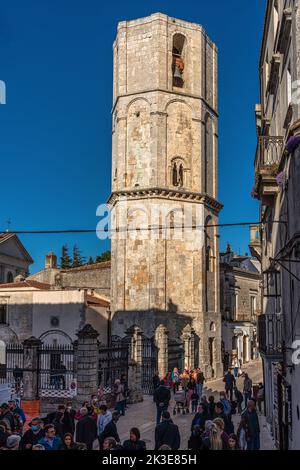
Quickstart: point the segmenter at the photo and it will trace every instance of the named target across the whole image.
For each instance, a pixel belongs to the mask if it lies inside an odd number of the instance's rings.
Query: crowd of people
[[[162,426],[161,419],[169,421],[169,426],[174,425],[168,411],[171,399],[171,389],[175,403],[172,414],[181,413],[194,413],[191,428],[191,435],[187,445],[190,450],[260,450],[260,428],[256,405],[258,406],[260,412],[262,412],[262,404],[264,400],[264,388],[261,382],[254,398],[253,393],[253,383],[247,373],[244,374],[243,391],[238,390],[235,376],[228,370],[224,376],[225,391],[220,393],[218,402],[212,394],[207,398],[203,393],[203,387],[205,380],[203,372],[198,368],[190,371],[185,370],[181,374],[176,367],[172,372],[169,372],[161,381],[157,373],[153,376],[154,396],[157,411],[156,420],[158,430]],[[178,429],[170,434],[175,437],[169,440],[167,432],[164,444],[168,444],[171,449],[176,450],[180,438]],[[238,426],[235,430],[232,418],[234,414],[239,414],[241,418]]]
[[[242,393],[238,390],[235,377],[229,371],[224,375],[225,391],[221,392],[218,400],[213,396],[206,397],[203,393],[205,378],[203,373],[199,368],[192,371],[184,370],[182,373],[176,367],[161,380],[157,372],[153,378],[153,400],[156,406],[155,450],[178,450],[182,442],[178,426],[173,421],[170,415],[192,413],[191,433],[188,443],[188,449],[195,451],[202,450],[258,450],[260,446],[260,431],[256,403],[260,411],[263,400],[263,387],[261,383],[257,395],[253,398],[253,387],[251,379],[245,373]],[[118,420],[126,414],[128,391],[126,376],[115,381],[113,389],[114,407],[109,408],[101,395],[93,396],[78,409],[74,409],[71,401],[58,406],[56,410],[43,417],[34,417],[28,424],[24,412],[15,399],[0,405],[0,450],[88,450],[97,449],[105,451],[110,450],[146,450],[146,445],[137,427],[132,427],[129,431],[128,439],[122,442],[118,432]],[[240,423],[235,430],[232,418],[233,414],[241,414]],[[170,402],[175,404],[170,409]]]

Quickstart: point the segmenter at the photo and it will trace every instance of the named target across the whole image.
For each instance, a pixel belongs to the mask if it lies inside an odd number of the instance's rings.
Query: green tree
[[[85,257],[82,257],[81,252],[77,246],[76,243],[73,248],[73,259],[72,268],[75,268],[81,266],[86,263],[86,261]]]
[[[93,260],[92,256],[90,256],[87,264],[90,265],[94,264],[94,260]]]
[[[66,244],[62,246],[62,250],[60,260],[60,267],[63,269],[67,269],[71,268],[72,264],[72,260],[68,252],[68,248],[67,244]]]
[[[97,256],[95,261],[98,263],[99,262],[110,261],[111,259],[111,251],[108,250],[108,251],[103,252],[102,254]]]

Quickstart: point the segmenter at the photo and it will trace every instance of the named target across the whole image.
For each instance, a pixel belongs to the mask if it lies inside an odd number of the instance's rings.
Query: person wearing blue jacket
[[[38,441],[38,444],[40,444],[44,446],[45,450],[59,450],[62,444],[60,437],[56,436],[56,433],[55,428],[53,424],[50,424],[45,426],[44,431],[45,432],[45,436]]]

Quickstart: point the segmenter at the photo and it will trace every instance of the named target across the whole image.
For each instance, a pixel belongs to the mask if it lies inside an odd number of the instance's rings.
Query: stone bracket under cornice
[[[122,198],[134,200],[154,198],[157,198],[169,200],[184,201],[192,202],[206,205],[211,209],[218,213],[223,207],[221,203],[207,194],[182,190],[175,189],[161,188],[141,188],[137,189],[131,190],[113,191],[106,203],[112,207]]]

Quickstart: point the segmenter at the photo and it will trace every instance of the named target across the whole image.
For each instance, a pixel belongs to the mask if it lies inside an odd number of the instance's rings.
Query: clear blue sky
[[[6,220],[11,217],[11,230],[37,229],[94,228],[97,222],[96,208],[99,203],[105,202],[110,192],[111,173],[112,46],[118,21],[133,19],[159,11],[175,17],[202,24],[219,49],[219,198],[225,206],[220,218],[220,222],[256,221],[258,217],[257,204],[250,196],[253,179],[253,161],[256,144],[254,106],[258,99],[258,62],[265,7],[265,0],[242,1],[238,0],[185,0],[106,2],[98,0],[11,0],[0,5],[0,80],[5,80],[7,87],[7,105],[0,105],[0,173],[1,183],[0,230],[6,228]],[[45,253],[53,249],[59,254],[62,243],[78,244],[84,255],[96,255],[109,248],[109,244],[98,240],[95,234],[83,235],[22,235],[22,240],[35,261],[30,271],[41,269]],[[221,230],[221,250],[229,240],[235,250],[248,251],[248,228]]]

